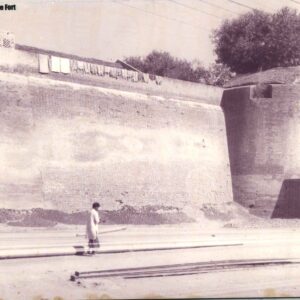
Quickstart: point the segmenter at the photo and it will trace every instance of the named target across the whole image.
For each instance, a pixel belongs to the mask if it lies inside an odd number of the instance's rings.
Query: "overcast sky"
[[[266,11],[273,12],[284,6],[300,9],[300,0],[270,0],[266,1],[256,0],[135,0],[62,0],[58,1],[38,0],[23,0],[12,1],[6,3],[17,5],[17,11],[0,11],[0,28],[15,33],[16,43],[88,57],[92,57],[111,61],[133,55],[146,55],[154,49],[167,51],[175,56],[191,60],[196,59],[201,61],[206,66],[214,61],[213,46],[210,39],[211,31],[219,26],[224,19],[237,17],[241,13],[252,10],[248,7],[258,8]]]

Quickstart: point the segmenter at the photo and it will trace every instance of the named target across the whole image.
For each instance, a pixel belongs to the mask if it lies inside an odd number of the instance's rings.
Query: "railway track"
[[[249,268],[271,266],[277,265],[300,264],[300,259],[253,259],[251,260],[230,260],[210,262],[201,262],[178,264],[174,264],[154,266],[131,268],[104,270],[99,270],[80,272],[76,271],[70,278],[71,281],[78,281],[92,279],[98,279],[110,277],[121,277],[125,279],[152,278],[159,277],[176,276],[193,275],[212,272],[222,272]]]

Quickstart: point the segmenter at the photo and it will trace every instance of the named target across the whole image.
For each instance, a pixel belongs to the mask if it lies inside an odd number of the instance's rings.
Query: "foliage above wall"
[[[241,74],[255,72],[281,66],[282,67],[300,65],[300,14],[295,10],[290,9],[286,7],[273,14],[268,13],[257,10],[244,14],[237,18],[232,20],[227,20],[213,33],[213,41],[215,45],[215,51],[218,57],[218,62],[227,65],[233,71]]]
[[[207,69],[198,61],[190,62],[184,59],[180,59],[172,56],[167,52],[162,52],[154,50],[145,57],[137,56],[128,57],[124,60],[129,64],[143,72],[176,79],[194,82],[205,83],[205,84],[221,86],[235,75],[231,72],[230,72],[229,68],[221,64],[213,64]]]

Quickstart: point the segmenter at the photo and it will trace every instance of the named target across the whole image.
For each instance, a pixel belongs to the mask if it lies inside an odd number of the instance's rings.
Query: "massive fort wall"
[[[286,73],[289,78],[288,82],[277,84],[268,83],[270,75],[274,77],[277,70],[268,71],[264,77],[267,82],[249,86],[233,87],[224,91],[222,102],[226,123],[233,187],[234,200],[247,207],[251,212],[260,216],[290,218],[300,217],[300,203],[299,199],[300,185],[300,109],[299,105],[300,95],[300,85],[295,82],[295,74],[299,73],[299,68],[289,68]],[[280,80],[284,82],[287,76],[284,78],[282,69],[280,73]],[[262,81],[262,74],[260,80]]]
[[[85,210],[94,200],[100,200],[104,209],[112,210],[118,209],[124,205],[139,207],[147,205],[170,206],[180,209],[188,208],[195,211],[205,204],[218,204],[232,201],[232,190],[224,116],[220,104],[222,90],[202,85],[164,79],[160,86],[152,86],[142,83],[122,82],[118,80],[103,77],[95,79],[91,76],[79,74],[38,74],[38,62],[37,53],[11,49],[1,49],[0,96],[0,155],[1,159],[0,174],[0,200],[2,208],[25,208],[40,207],[71,211]]]
[[[0,48],[0,159],[0,196],[1,206],[7,208],[31,208],[35,207],[52,208],[70,212],[84,210],[95,200],[100,200],[104,209],[113,210],[129,205],[136,208],[144,206],[171,207],[197,214],[198,209],[208,205],[218,205],[235,201],[246,207],[254,214],[270,217],[300,217],[300,205],[298,199],[300,188],[299,131],[300,115],[299,106],[300,88],[296,78],[300,73],[299,68],[278,69],[239,78],[231,82],[227,90],[164,78],[161,85],[118,80],[106,76],[100,77],[78,73],[63,74],[59,73],[39,74],[39,49],[20,47],[16,49]],[[65,58],[69,55],[48,52]]]

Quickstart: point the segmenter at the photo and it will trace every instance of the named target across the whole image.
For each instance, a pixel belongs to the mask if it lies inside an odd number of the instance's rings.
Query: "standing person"
[[[88,242],[89,251],[88,249],[88,254],[95,254],[95,251],[90,249],[98,248],[100,247],[99,243],[98,234],[98,225],[100,221],[100,219],[98,211],[100,207],[100,203],[96,202],[92,204],[92,209],[90,212],[88,216],[87,225],[87,236],[89,243]]]

